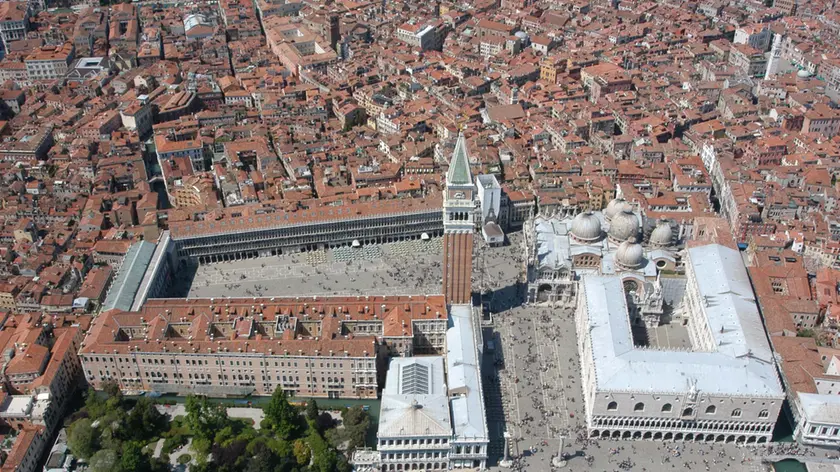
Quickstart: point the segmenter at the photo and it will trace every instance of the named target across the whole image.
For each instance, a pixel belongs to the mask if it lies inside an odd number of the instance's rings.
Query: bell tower
[[[475,198],[475,188],[470,168],[469,157],[463,132],[459,134],[446,177],[446,186],[443,205],[444,234],[443,243],[443,291],[448,304],[472,304],[471,280],[472,272],[472,256],[474,232]]]

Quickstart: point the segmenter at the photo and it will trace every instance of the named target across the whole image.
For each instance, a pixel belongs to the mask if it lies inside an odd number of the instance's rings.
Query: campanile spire
[[[444,233],[443,290],[448,304],[471,304],[472,255],[474,231],[475,190],[465,138],[461,131],[457,139],[454,152],[449,164],[449,169],[446,175],[446,186],[443,207]]]

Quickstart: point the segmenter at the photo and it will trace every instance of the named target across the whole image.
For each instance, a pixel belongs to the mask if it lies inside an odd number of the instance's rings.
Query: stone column
[[[560,435],[560,442],[558,450],[558,454],[552,460],[552,465],[555,467],[565,467],[566,463],[563,457],[564,437]]]
[[[509,456],[509,450],[511,434],[508,432],[504,432],[503,437],[504,435],[504,454],[503,459],[499,462],[499,466],[502,467],[508,468],[512,466],[512,461]]]

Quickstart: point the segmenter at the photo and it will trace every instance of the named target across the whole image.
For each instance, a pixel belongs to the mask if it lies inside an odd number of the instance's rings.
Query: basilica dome
[[[604,215],[607,221],[611,221],[614,216],[629,206],[625,199],[621,198],[615,198],[609,202],[607,206],[604,211]]]
[[[639,222],[637,217],[632,211],[629,206],[627,206],[615,215],[610,222],[609,237],[618,242],[629,240],[628,239],[637,235],[639,230]]]
[[[576,239],[585,242],[590,242],[597,241],[601,236],[601,222],[592,212],[585,212],[577,215],[574,219],[571,225],[571,234]]]
[[[660,221],[652,232],[650,238],[650,244],[653,246],[659,248],[671,246],[673,239],[673,231],[669,222],[664,219]]]
[[[644,258],[642,245],[637,242],[635,237],[631,237],[631,238],[621,243],[618,248],[615,254],[615,260],[618,265],[624,268],[633,269],[639,268],[643,263]]]

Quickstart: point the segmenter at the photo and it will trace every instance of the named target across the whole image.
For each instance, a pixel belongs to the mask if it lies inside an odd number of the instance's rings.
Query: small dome
[[[797,77],[802,78],[807,78],[811,77],[811,73],[809,71],[802,69],[804,70],[799,70],[797,73]]]
[[[590,242],[598,240],[601,236],[601,222],[593,213],[589,212],[577,214],[571,225],[571,234],[575,239],[586,242]]]
[[[650,244],[655,247],[667,247],[671,245],[673,240],[673,231],[669,222],[664,219],[660,221],[652,232],[650,238]]]
[[[629,239],[621,243],[618,248],[615,255],[615,260],[618,265],[624,268],[634,269],[639,268],[642,264],[644,259],[643,248],[636,240],[634,236]]]
[[[607,221],[611,221],[611,220],[615,215],[629,206],[625,199],[621,198],[615,198],[609,202],[604,212],[605,217]]]
[[[616,241],[625,241],[637,235],[639,230],[639,221],[637,217],[628,206],[614,216],[610,222],[609,236]]]

